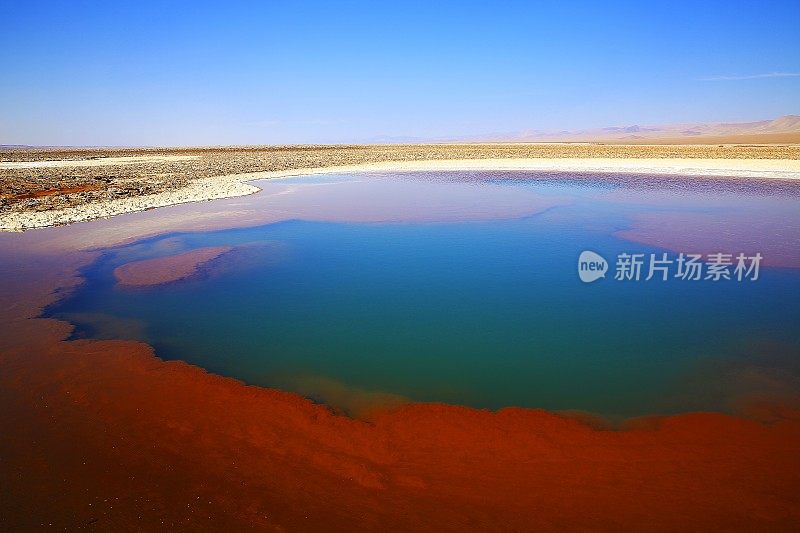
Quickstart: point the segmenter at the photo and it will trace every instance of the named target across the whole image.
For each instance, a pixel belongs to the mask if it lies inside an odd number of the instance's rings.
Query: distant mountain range
[[[718,144],[729,143],[752,144],[800,144],[800,115],[787,115],[775,119],[740,123],[717,122],[713,123],[684,123],[665,125],[638,125],[616,126],[592,129],[555,131],[533,130],[487,134],[439,137],[435,138],[416,136],[377,136],[365,141],[369,144],[463,143],[496,142],[526,142],[530,143],[551,142],[577,142],[623,144]],[[34,146],[22,145],[0,145],[0,151],[29,148]],[[35,148],[58,148],[54,146],[38,146]]]
[[[582,140],[591,141],[613,140],[620,141],[644,141],[650,139],[682,139],[689,140],[707,137],[729,137],[771,135],[800,134],[800,115],[788,115],[776,119],[742,123],[690,123],[654,126],[643,126],[635,125],[573,131],[552,132],[526,131],[504,136],[497,140],[528,142],[551,140],[578,141]]]
[[[666,125],[634,125],[567,131],[553,131],[535,130],[466,136],[443,137],[434,139],[427,139],[419,137],[393,137],[385,136],[373,138],[369,142],[378,143],[459,142],[601,142],[624,143],[752,143],[757,142],[780,143],[800,143],[800,115],[787,115],[776,119],[741,123],[686,123]]]

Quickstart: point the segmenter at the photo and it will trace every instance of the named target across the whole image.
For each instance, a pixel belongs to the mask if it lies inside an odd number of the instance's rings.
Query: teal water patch
[[[526,178],[500,180],[487,176],[483,182],[534,190],[543,196],[569,197],[570,201],[523,217],[437,222],[365,222],[288,220],[242,229],[165,235],[109,250],[83,273],[88,282],[47,312],[77,324],[75,337],[140,339],[151,344],[161,358],[182,360],[249,383],[291,390],[347,410],[353,398],[404,398],[415,401],[437,401],[491,408],[516,406],[588,411],[616,417],[697,410],[728,411],[737,397],[795,393],[800,351],[800,276],[797,269],[763,267],[756,282],[615,281],[612,274],[591,284],[580,282],[576,269],[579,252],[592,249],[612,261],[619,253],[664,253],[663,249],[622,240],[614,233],[630,226],[630,215],[652,209],[652,198],[664,200],[658,209],[696,211],[725,209],[718,191],[691,190],[691,201],[682,202],[687,192],[654,185],[635,203],[607,199],[608,192],[625,186],[615,182]],[[116,284],[113,269],[133,261],[223,244],[234,250],[200,269],[199,274],[172,284],[129,289]],[[335,182],[340,176],[283,182],[297,185]],[[773,196],[737,191],[735,205],[748,193],[767,205]],[[696,197],[713,194],[715,205],[705,209]],[[768,374],[773,381],[749,380],[755,371]]]

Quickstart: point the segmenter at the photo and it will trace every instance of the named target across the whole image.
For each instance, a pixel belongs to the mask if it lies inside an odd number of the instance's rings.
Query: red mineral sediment
[[[438,404],[411,404],[377,413],[368,422],[337,415],[294,394],[248,386],[180,362],[161,362],[146,344],[123,341],[61,341],[68,328],[53,320],[30,320],[17,333],[29,338],[24,349],[2,351],[0,386],[4,498],[0,504],[6,527],[30,528],[46,522],[61,527],[93,526],[110,529],[171,527],[331,531],[373,529],[384,523],[392,530],[506,530],[555,529],[709,530],[756,529],[790,530],[800,522],[800,421],[796,413],[770,425],[720,414],[691,414],[650,419],[621,431],[600,430],[575,419],[533,409],[506,409],[496,412]]]
[[[103,530],[154,529],[304,531],[350,531],[384,529],[393,531],[626,530],[733,530],[796,531],[800,522],[800,412],[790,406],[769,406],[771,423],[718,414],[696,413],[631,421],[620,430],[608,430],[598,423],[535,409],[508,408],[495,412],[451,405],[412,403],[370,412],[368,421],[345,417],[292,393],[244,385],[185,363],[162,361],[147,344],[130,341],[66,341],[72,328],[65,322],[34,317],[64,289],[81,282],[75,273],[97,255],[85,252],[45,255],[26,252],[20,237],[7,237],[0,264],[0,394],[0,526],[1,530],[93,527]]]

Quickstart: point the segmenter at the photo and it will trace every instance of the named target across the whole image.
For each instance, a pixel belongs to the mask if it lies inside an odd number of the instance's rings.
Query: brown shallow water
[[[317,186],[295,204],[289,191],[276,191],[269,212],[237,199],[122,216],[109,220],[14,235],[1,235],[0,288],[0,522],[2,529],[93,526],[100,529],[182,527],[193,529],[338,530],[371,529],[407,530],[612,529],[745,529],[794,530],[800,522],[800,411],[776,403],[749,404],[739,416],[697,413],[631,420],[615,431],[589,416],[566,416],[533,409],[505,409],[495,412],[437,404],[409,404],[368,413],[361,420],[344,417],[291,393],[248,386],[180,362],[163,362],[143,343],[124,341],[66,341],[72,327],[67,323],[37,317],[44,307],[81,281],[76,272],[97,256],[87,249],[181,228],[196,230],[269,222],[297,214],[298,205],[308,206],[305,216],[333,220],[354,215],[326,210]],[[474,199],[466,188],[446,202],[415,211],[409,202],[396,216],[460,217],[468,207],[474,212]],[[549,204],[500,195],[484,216],[544,210]],[[364,209],[358,220],[392,217],[385,209]]]
[[[207,247],[180,254],[154,259],[131,262],[116,268],[114,272],[115,277],[121,285],[132,286],[147,286],[175,282],[190,276],[197,272],[200,267],[231,250],[231,247]]]

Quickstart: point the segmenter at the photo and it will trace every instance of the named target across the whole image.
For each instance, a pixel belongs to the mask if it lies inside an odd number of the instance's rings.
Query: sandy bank
[[[114,275],[120,285],[127,286],[150,286],[168,283],[184,279],[196,273],[199,268],[210,261],[231,250],[230,246],[200,248],[179,254],[127,263],[118,267],[114,271]]]
[[[308,174],[374,172],[511,170],[542,172],[580,172],[704,176],[769,179],[800,179],[800,159],[640,158],[530,158],[522,159],[504,158],[415,161],[394,161],[296,169],[279,171],[246,173],[198,179],[181,188],[148,195],[122,198],[72,206],[62,210],[7,212],[0,215],[0,230],[12,231],[66,224],[183,203],[241,196],[257,192],[258,188],[246,182],[254,180]]]

